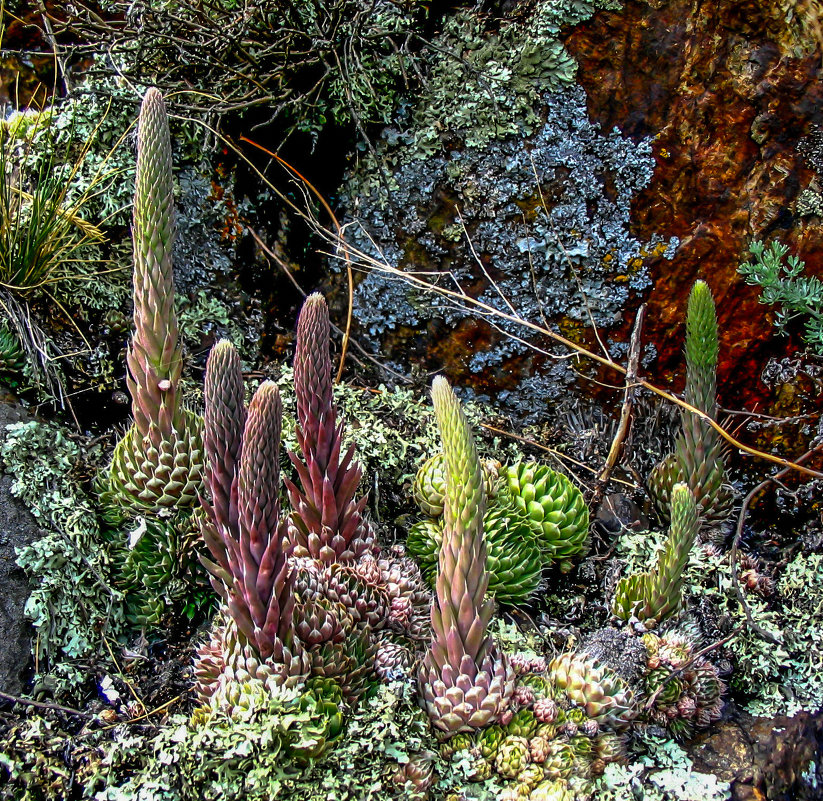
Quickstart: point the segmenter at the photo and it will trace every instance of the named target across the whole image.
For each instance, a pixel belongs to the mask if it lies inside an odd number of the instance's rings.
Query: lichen
[[[624,801],[629,798],[638,801],[725,801],[731,797],[729,783],[718,780],[716,776],[695,771],[691,761],[683,749],[673,741],[646,736],[642,738],[646,751],[638,760],[626,765],[615,763],[608,764],[603,775],[595,783],[595,797],[600,801]]]
[[[652,254],[671,257],[677,240],[642,243],[629,233],[631,198],[652,179],[651,142],[633,143],[615,131],[606,134],[588,120],[584,91],[575,85],[540,96],[546,119],[524,143],[523,135],[509,136],[491,147],[464,147],[432,154],[424,161],[403,158],[408,149],[394,129],[385,133],[382,147],[393,165],[391,204],[363,168],[350,178],[344,196],[350,218],[359,222],[348,229],[348,239],[364,252],[399,269],[448,271],[435,281],[452,290],[458,282],[491,307],[536,323],[546,317],[554,329],[580,339],[593,322],[602,331],[619,324],[629,297],[651,285],[644,258]],[[354,309],[365,338],[375,349],[391,334],[430,335],[433,326],[456,328],[467,316],[448,302],[373,271],[357,286]],[[574,377],[572,364],[549,360],[513,391],[493,400],[527,421],[552,398],[558,398]],[[488,345],[481,336],[465,366],[481,377],[505,372],[510,359],[528,354],[528,346],[514,338],[531,339],[534,335],[522,325],[496,320],[501,332],[488,331]],[[461,220],[483,267],[479,267],[464,234],[456,244],[451,226]]]
[[[58,691],[64,682],[80,678],[73,669],[60,667],[62,662],[91,654],[97,650],[103,636],[116,637],[124,628],[123,597],[108,581],[110,562],[93,504],[79,485],[75,471],[80,458],[80,449],[58,425],[36,422],[11,424],[4,432],[0,453],[3,467],[15,479],[10,491],[26,504],[45,531],[42,537],[18,552],[18,563],[36,582],[26,606],[26,613],[35,628],[38,674],[35,683]]]

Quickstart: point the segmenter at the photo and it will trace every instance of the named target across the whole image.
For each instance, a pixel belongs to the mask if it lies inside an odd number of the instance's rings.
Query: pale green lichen
[[[393,781],[393,772],[415,754],[427,753],[440,762],[425,713],[418,707],[412,687],[404,684],[381,685],[373,696],[363,701],[326,757],[296,761],[289,752],[316,732],[311,710],[301,710],[294,701],[273,699],[268,710],[242,715],[231,721],[218,716],[195,728],[179,714],[153,738],[122,732],[108,748],[96,780],[105,786],[94,794],[96,801],[192,801],[199,798],[260,800],[276,798],[297,798],[309,800],[362,801],[405,797],[403,784]]]
[[[730,783],[718,780],[716,776],[695,771],[692,763],[685,751],[676,742],[647,736],[642,738],[646,752],[639,760],[627,765],[612,763],[607,765],[604,773],[595,783],[595,797],[600,801],[725,801],[731,797]]]
[[[98,649],[103,636],[116,637],[124,625],[123,597],[109,582],[110,558],[102,537],[95,509],[90,499],[80,487],[74,471],[80,459],[80,449],[58,425],[36,422],[11,424],[6,429],[0,450],[0,460],[6,472],[13,476],[12,493],[24,502],[45,532],[41,538],[18,552],[18,564],[36,580],[25,610],[36,631],[35,646],[40,673],[35,679],[40,685],[61,685],[79,678],[73,669],[59,667],[65,660],[89,655]]]

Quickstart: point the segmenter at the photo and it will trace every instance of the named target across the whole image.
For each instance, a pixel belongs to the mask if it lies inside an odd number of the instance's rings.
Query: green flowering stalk
[[[671,496],[671,523],[670,532],[653,571],[625,577],[618,584],[613,604],[613,614],[625,622],[634,617],[649,628],[653,628],[680,608],[683,583],[683,573],[699,529],[698,510],[692,493],[684,482],[674,485]]]
[[[451,734],[481,727],[494,722],[507,707],[514,689],[514,672],[505,654],[499,652],[487,629],[494,609],[492,599],[486,596],[489,580],[483,522],[486,500],[483,472],[469,424],[448,382],[439,376],[433,383],[432,396],[442,440],[446,471],[445,523],[440,551],[435,603],[431,610],[432,641],[418,674],[421,695],[429,716],[436,727]]]
[[[733,501],[733,495],[726,482],[722,441],[716,430],[704,419],[685,409],[682,412],[682,431],[677,439],[674,451],[655,468],[649,478],[649,490],[661,519],[668,520],[672,488],[676,482],[686,482],[693,494],[702,517],[711,521],[721,521],[727,517]],[[708,284],[697,280],[690,294],[687,310],[687,326],[685,350],[687,373],[684,397],[686,403],[701,411],[714,420],[717,412],[716,395],[716,372],[719,348],[715,305]]]
[[[174,219],[171,144],[165,105],[159,90],[147,90],[141,108],[138,131],[138,154],[133,218],[134,286],[134,334],[127,353],[127,383],[132,399],[133,424],[116,448],[108,474],[104,497],[105,502],[136,512],[156,511],[161,508],[188,506],[194,504],[202,483],[203,451],[201,440],[202,422],[198,416],[182,407],[179,394],[182,360],[174,302],[174,288],[171,254],[175,230]]]

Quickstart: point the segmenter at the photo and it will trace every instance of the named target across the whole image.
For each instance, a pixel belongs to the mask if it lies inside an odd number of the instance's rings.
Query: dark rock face
[[[732,784],[732,796],[735,801],[759,801],[764,798],[773,801],[807,801],[823,798],[823,714],[802,712],[793,717],[754,718],[741,712],[718,724],[700,738],[688,749],[696,770],[711,773]]]
[[[583,90],[571,86],[543,96],[545,120],[530,137],[512,136],[482,148],[466,147],[426,158],[401,161],[391,180],[396,184],[388,206],[378,194],[348,198],[364,228],[350,228],[346,236],[365,252],[383,255],[392,266],[429,273],[427,279],[453,291],[459,283],[466,293],[500,312],[549,327],[572,340],[598,348],[591,326],[593,321],[616,358],[625,352],[625,342],[611,337],[612,330],[620,328],[625,308],[651,286],[644,260],[650,252],[670,258],[678,241],[655,236],[640,241],[630,233],[630,199],[652,179],[651,142],[638,143],[588,122]],[[469,387],[521,420],[536,420],[576,382],[581,365],[563,358],[561,350],[518,323],[468,313],[443,300],[372,272],[357,286],[354,308],[363,340],[407,369],[410,363],[423,363],[428,370],[445,370],[460,387]]]
[[[22,689],[22,677],[30,658],[30,628],[24,617],[24,608],[30,592],[28,579],[16,564],[16,549],[28,545],[40,536],[41,532],[34,518],[21,502],[9,493],[14,478],[4,474],[0,479],[0,691],[15,695]],[[0,432],[9,424],[30,419],[22,408],[3,392],[0,396]]]

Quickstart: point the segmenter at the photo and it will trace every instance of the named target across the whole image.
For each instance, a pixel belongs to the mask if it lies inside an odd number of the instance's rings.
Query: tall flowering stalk
[[[432,641],[418,674],[423,702],[435,726],[451,734],[484,726],[493,722],[506,708],[514,688],[514,673],[504,653],[499,653],[487,630],[493,611],[493,600],[486,596],[489,580],[483,522],[486,498],[482,468],[469,424],[448,382],[438,376],[433,383],[432,397],[442,440],[446,474],[445,523],[439,557],[439,571],[436,583],[436,601],[431,610]]]
[[[203,458],[200,418],[182,407],[179,392],[183,356],[178,341],[178,325],[174,307],[174,286],[171,254],[175,233],[171,146],[166,109],[160,92],[152,88],[147,91],[141,107],[138,130],[138,153],[133,216],[133,236],[134,334],[127,353],[127,385],[132,398],[133,425],[116,447],[108,477],[107,500],[138,511],[194,504],[202,482]]]
[[[327,305],[322,296],[316,292],[307,298],[299,316],[294,371],[295,392],[297,403],[297,437],[302,459],[294,453],[288,453],[298,475],[300,487],[286,479],[286,484],[293,511],[291,518],[290,535],[296,556],[309,556],[328,564],[350,562],[372,549],[374,536],[363,514],[367,500],[365,496],[356,501],[355,496],[362,474],[361,466],[354,460],[354,445],[342,452],[343,424],[338,420],[332,392],[330,345],[330,325]]]
[[[733,501],[733,496],[727,484],[723,458],[723,444],[719,435],[705,419],[685,409],[681,413],[682,430],[676,441],[674,452],[656,466],[649,478],[649,489],[660,517],[668,521],[672,488],[676,482],[685,482],[692,491],[701,516],[710,521],[721,521],[727,517]],[[715,420],[717,411],[716,392],[716,373],[719,350],[718,328],[714,301],[708,286],[704,281],[697,281],[691,291],[687,305],[685,354],[687,371],[684,401]]]
[[[260,385],[246,413],[243,404],[243,386],[238,355],[229,342],[223,341],[214,347],[207,364],[205,389],[206,409],[205,439],[208,461],[206,480],[213,500],[205,504],[207,515],[201,529],[214,561],[203,559],[216,591],[224,601],[234,627],[222,634],[221,658],[231,669],[232,675],[251,675],[278,683],[295,684],[308,674],[308,659],[294,637],[294,579],[288,568],[287,522],[281,515],[278,493],[280,482],[279,460],[282,411],[278,388],[269,380]],[[220,643],[212,643],[211,651],[220,650]]]

